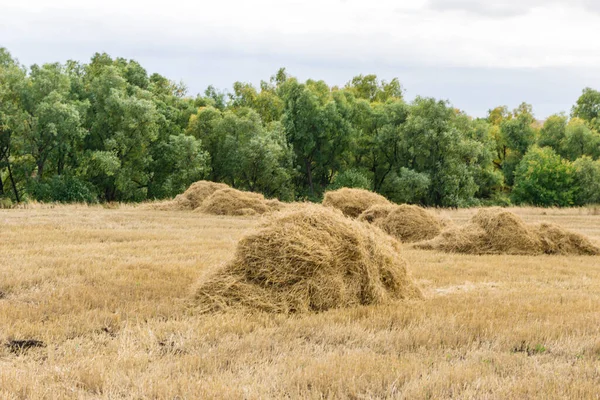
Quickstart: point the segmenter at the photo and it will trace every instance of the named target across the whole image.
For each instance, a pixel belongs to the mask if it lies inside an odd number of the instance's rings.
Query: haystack
[[[447,229],[434,239],[418,244],[414,247],[425,249],[432,249],[450,252],[473,254],[501,254],[524,255],[559,254],[600,254],[600,249],[591,243],[585,236],[565,230],[553,224],[527,225],[516,214],[497,208],[479,210],[475,216],[466,225]]]
[[[342,211],[346,216],[354,218],[358,217],[363,212],[370,207],[374,205],[387,205],[391,204],[386,198],[376,193],[361,189],[343,188],[335,191],[326,192],[322,204],[325,206],[336,208]]]
[[[194,183],[183,193],[176,196],[174,200],[150,204],[146,205],[149,208],[160,210],[193,210],[200,206],[206,198],[207,198],[216,191],[229,188],[229,186],[225,184],[202,180]]]
[[[304,205],[271,216],[258,230],[241,240],[234,259],[202,280],[196,294],[196,300],[200,308],[207,311],[224,310],[231,308],[250,308],[269,312],[288,313],[318,311],[351,306],[384,303],[402,299],[421,298],[421,292],[414,283],[401,256],[401,246],[399,242],[376,228],[344,217],[339,211],[315,205]]]
[[[359,216],[359,220],[369,222],[379,227],[389,234],[407,243],[420,241],[434,238],[440,233],[443,227],[442,221],[435,215],[420,207],[412,205],[402,204],[404,205],[376,205],[371,207],[365,211]]]
[[[600,248],[594,245],[588,238],[583,235],[569,231],[555,224],[547,223],[543,223],[535,228],[540,238],[543,252],[547,254],[568,255],[600,255]]]
[[[227,188],[216,191],[205,199],[206,200],[195,210],[202,213],[217,215],[252,215],[263,214],[272,209],[268,204],[275,204],[271,202],[268,203],[262,194],[257,193],[240,191],[232,188]]]

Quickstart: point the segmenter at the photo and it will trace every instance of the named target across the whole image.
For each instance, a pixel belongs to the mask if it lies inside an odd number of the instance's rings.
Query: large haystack
[[[402,204],[404,205],[376,205],[371,207],[365,211],[359,216],[359,220],[369,222],[379,227],[389,234],[407,243],[420,241],[434,238],[441,232],[443,225],[441,219],[435,215],[420,207],[412,205]]]
[[[354,218],[358,217],[363,212],[370,207],[376,205],[387,205],[391,204],[386,198],[376,193],[361,189],[343,188],[335,191],[326,192],[322,204],[325,206],[336,208],[342,211],[346,216]]]
[[[567,231],[553,224],[527,225],[516,214],[497,208],[479,210],[467,225],[447,229],[434,239],[417,244],[416,248],[442,250],[440,251],[474,254],[502,254],[525,255],[556,254],[599,254],[600,250],[582,235]]]
[[[279,207],[279,203],[271,200],[266,200],[262,194],[257,193],[240,191],[232,188],[217,190],[206,199],[196,211],[203,213],[217,215],[252,215],[263,214]]]
[[[173,200],[156,203],[152,203],[147,205],[148,208],[160,210],[193,210],[200,206],[206,198],[207,198],[216,191],[229,188],[229,186],[225,184],[208,181],[198,181],[194,183],[183,193],[176,196]]]
[[[399,299],[420,298],[421,294],[408,273],[405,261],[400,257],[401,247],[399,242],[376,228],[344,217],[339,211],[315,205],[303,205],[272,216],[256,231],[240,241],[234,260],[203,279],[196,293],[196,300],[202,310],[222,310],[241,307],[284,313],[319,311],[335,308],[384,303]]]

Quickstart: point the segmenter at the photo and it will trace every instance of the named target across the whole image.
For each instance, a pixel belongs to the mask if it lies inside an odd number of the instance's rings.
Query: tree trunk
[[[44,160],[38,160],[36,164],[37,164],[37,179],[41,181],[43,174],[44,168],[44,164],[45,164]]]
[[[63,152],[61,151],[59,151],[59,153],[57,163],[57,173],[58,175],[62,175],[63,173],[65,161],[65,156]]]
[[[393,167],[393,166],[391,163],[390,166],[388,168],[382,175],[377,181],[376,179],[374,190],[375,192],[379,192],[380,191],[384,181],[387,176],[391,171]]]
[[[20,202],[20,198],[12,172],[12,170],[10,165],[10,161],[7,160],[7,166],[14,193],[16,202],[18,203]]]
[[[306,157],[305,162],[309,187],[310,193],[312,195],[314,195],[314,189],[312,175],[312,170],[310,160],[307,158]]]

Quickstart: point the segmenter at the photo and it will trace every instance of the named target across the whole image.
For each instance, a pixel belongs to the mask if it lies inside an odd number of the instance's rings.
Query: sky
[[[263,0],[175,1],[85,0],[24,0],[20,2],[0,0],[0,47],[6,47],[24,66],[71,59],[87,62],[95,52],[106,52],[112,56],[138,60],[150,73],[157,72],[175,81],[184,81],[191,96],[202,92],[210,84],[222,90],[230,89],[235,81],[249,82],[258,85],[261,79],[266,81],[281,67],[300,79],[322,79],[331,85],[343,85],[356,75],[373,73],[384,80],[399,79],[409,100],[418,95],[448,100],[455,106],[474,116],[485,116],[488,110],[500,105],[514,108],[524,101],[532,105],[538,120],[561,111],[568,112],[586,86],[600,89],[600,0],[359,0]]]

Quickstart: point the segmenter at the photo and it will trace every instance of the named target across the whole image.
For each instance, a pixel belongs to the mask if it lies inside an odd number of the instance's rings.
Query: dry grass
[[[468,398],[472,399],[575,398],[598,398],[600,359],[600,256],[555,256],[463,255],[404,248],[402,252],[426,298],[402,304],[364,306],[293,316],[263,313],[198,314],[190,301],[199,275],[212,266],[232,260],[238,240],[258,225],[258,218],[217,217],[183,212],[62,206],[0,211],[0,399],[112,398],[153,399],[192,398]],[[510,209],[529,223],[552,222],[600,241],[600,217],[586,210],[548,210]],[[477,210],[440,210],[438,214],[460,224],[467,222]],[[39,340],[45,345],[22,349],[7,345],[10,340]]]
[[[415,205],[404,204],[400,205],[389,204],[387,205],[376,205],[369,208],[359,215],[359,220],[371,223],[405,243],[416,242],[434,238],[441,232],[443,225],[442,220],[435,214]]]
[[[422,249],[433,249],[448,252],[475,254],[501,254],[524,255],[558,254],[567,255],[600,255],[600,248],[595,245],[584,235],[569,231],[558,225],[552,223],[544,222],[539,225],[527,224],[516,214],[507,210],[499,208],[479,209],[468,223],[461,226],[451,226],[434,239],[424,242],[418,243],[415,247]]]
[[[219,183],[201,180],[194,183],[183,193],[178,195],[172,200],[144,204],[142,208],[167,211],[186,210],[193,210],[201,206],[206,199],[218,190],[229,189],[229,186],[223,183]]]
[[[337,190],[326,192],[322,203],[324,206],[331,207],[341,210],[345,215],[352,218],[356,218],[363,212],[372,206],[377,205],[387,205],[391,204],[386,198],[376,193],[362,189],[346,188],[342,188]]]
[[[194,210],[198,212],[215,215],[244,216],[254,216],[262,214],[269,211],[277,211],[284,208],[285,204],[276,199],[265,199],[262,194],[237,190],[232,188],[225,184],[208,181],[197,181],[191,185],[185,192],[177,196],[172,200],[145,203],[139,206],[140,209],[148,210],[177,211]]]
[[[196,210],[198,212],[207,214],[236,216],[243,215],[249,216],[263,214],[275,208],[276,210],[279,206],[278,200],[266,200],[262,194],[250,192],[241,191],[231,188],[227,188],[216,191],[206,198]]]
[[[291,313],[318,311],[362,305],[383,304],[402,299],[421,298],[421,292],[414,284],[401,255],[401,243],[376,228],[346,218],[340,211],[318,205],[307,205],[279,213],[266,220],[258,229],[242,239],[238,245],[235,258],[229,263],[203,279],[196,293],[196,300],[202,310],[215,311],[242,307],[270,312]]]

